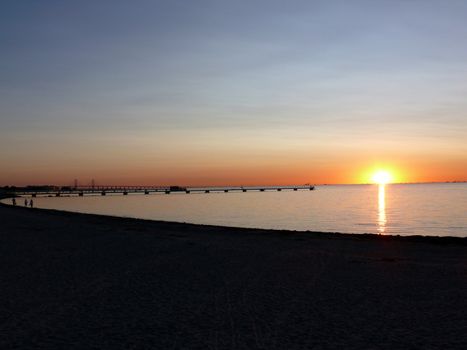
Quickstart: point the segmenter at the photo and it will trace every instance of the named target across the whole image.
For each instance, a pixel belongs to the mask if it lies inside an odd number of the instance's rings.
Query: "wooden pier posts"
[[[133,193],[138,193],[148,195],[152,192],[156,194],[162,193],[169,194],[173,192],[178,193],[207,193],[214,193],[247,192],[252,191],[257,192],[282,191],[315,190],[315,186],[309,185],[297,186],[291,186],[251,187],[247,188],[241,187],[217,187],[191,188],[175,186],[167,187],[119,186],[118,187],[102,186],[94,188],[82,188],[69,189],[68,187],[60,188],[56,188],[48,190],[30,192],[28,191],[22,191],[14,192],[18,195],[26,195],[34,197],[46,195],[50,196],[60,197],[72,195],[82,197],[91,194],[95,194],[105,196],[109,193],[112,194],[116,194],[129,195]]]

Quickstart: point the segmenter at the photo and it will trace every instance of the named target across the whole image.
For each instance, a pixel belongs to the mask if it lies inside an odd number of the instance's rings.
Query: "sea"
[[[318,185],[314,191],[259,191],[219,193],[202,193],[140,194],[73,197],[34,197],[35,206],[41,208],[156,220],[237,227],[352,233],[371,233],[385,235],[401,235],[448,236],[467,237],[467,183],[438,183],[432,184],[344,185]]]

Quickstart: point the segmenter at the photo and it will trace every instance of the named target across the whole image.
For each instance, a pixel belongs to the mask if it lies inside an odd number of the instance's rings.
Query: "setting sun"
[[[377,184],[385,184],[390,183],[393,181],[393,177],[390,172],[389,172],[385,170],[379,170],[372,175],[372,181]]]

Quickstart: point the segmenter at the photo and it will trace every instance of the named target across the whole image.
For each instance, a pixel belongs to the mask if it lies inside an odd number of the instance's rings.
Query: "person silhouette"
[[[29,200],[25,199],[24,204],[25,207],[29,206],[28,205],[28,201]]]
[[[16,206],[17,202],[16,204],[16,199],[14,198],[12,198],[12,202],[13,206]]]
[[[31,198],[29,205],[30,203],[30,208],[33,208],[33,201]]]

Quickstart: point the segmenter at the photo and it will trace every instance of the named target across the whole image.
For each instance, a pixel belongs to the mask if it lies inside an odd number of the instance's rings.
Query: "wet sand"
[[[0,349],[7,349],[131,349],[446,349],[467,349],[467,239],[406,238],[239,229],[148,221],[34,209],[16,208],[0,205]]]

